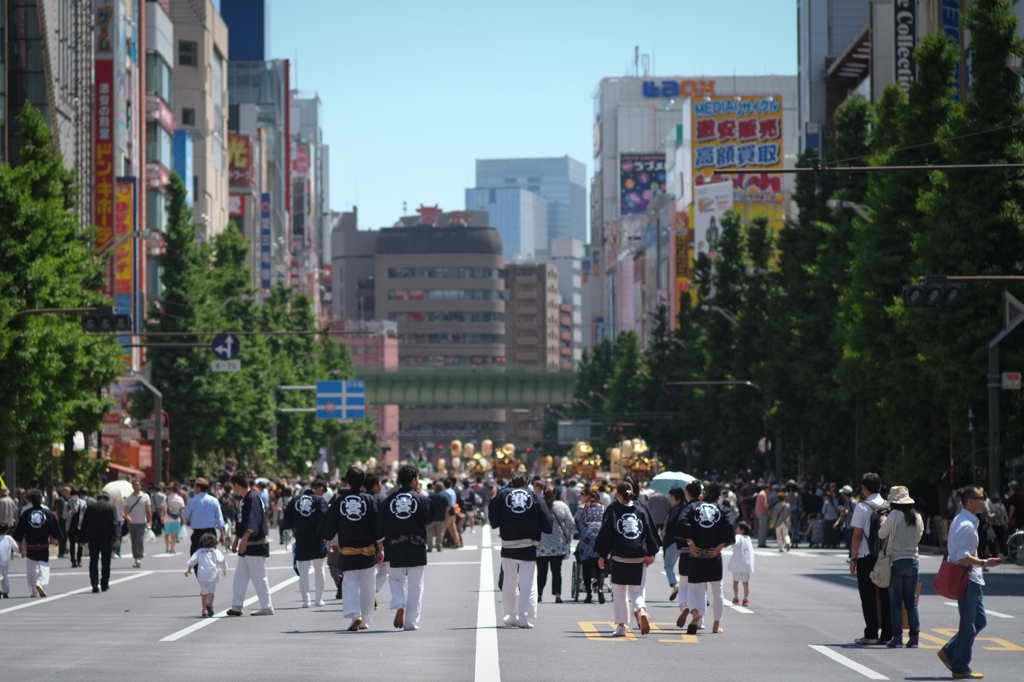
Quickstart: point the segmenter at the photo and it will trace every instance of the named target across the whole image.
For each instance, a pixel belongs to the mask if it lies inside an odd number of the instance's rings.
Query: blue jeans
[[[664,568],[670,586],[679,584],[675,571],[675,567],[678,562],[680,551],[675,542],[671,542],[668,546],[664,547],[663,552]]]
[[[960,619],[958,632],[942,649],[945,653],[952,667],[952,672],[959,674],[965,674],[971,671],[972,647],[977,634],[986,626],[987,622],[983,601],[982,586],[974,581],[968,581],[964,596],[958,602]]]
[[[902,607],[906,607],[910,633],[915,635],[920,632],[920,622],[918,609],[915,599],[919,573],[919,563],[917,559],[905,558],[892,561],[891,580],[888,588],[890,605],[892,628],[894,636],[899,636],[902,631]]]

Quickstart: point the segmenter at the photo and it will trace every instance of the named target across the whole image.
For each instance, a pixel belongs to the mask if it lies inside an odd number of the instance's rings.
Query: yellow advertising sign
[[[769,171],[783,169],[783,119],[782,98],[776,94],[763,96],[707,97],[693,99],[691,106],[692,174],[694,187],[729,180],[733,182],[735,202],[768,203],[784,202],[782,176]],[[750,171],[738,175],[715,176],[715,169],[736,169]]]

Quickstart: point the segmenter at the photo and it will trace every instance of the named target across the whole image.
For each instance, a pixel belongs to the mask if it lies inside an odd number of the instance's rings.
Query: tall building
[[[546,239],[568,237],[587,242],[586,214],[587,210],[586,181],[586,165],[567,156],[554,158],[535,158],[476,160],[476,189],[494,189],[521,188],[542,196],[547,202],[548,222]],[[546,241],[536,248],[548,248]]]
[[[558,271],[558,279],[560,303],[567,308],[570,321],[570,331],[572,367],[576,367],[581,359],[583,349],[591,347],[590,334],[584,334],[583,316],[585,291],[589,294],[589,289],[585,290],[583,286],[583,262],[586,256],[586,246],[578,240],[570,238],[558,238],[551,240],[551,249],[537,251],[535,258],[537,262],[554,266]]]
[[[444,213],[425,208],[422,216],[402,218],[395,227],[378,230],[358,230],[354,214],[342,213],[332,233],[332,319],[360,321],[377,320],[397,323],[399,371],[434,370],[441,368],[503,368],[506,360],[506,335],[504,261],[501,239],[496,229],[476,224],[486,221],[486,214]],[[465,437],[499,439],[506,436],[506,410],[500,406],[431,406],[401,405],[401,431],[408,446]]]
[[[163,232],[167,222],[165,188],[175,167],[175,123],[173,66],[175,62],[174,27],[164,5],[157,2],[146,2],[145,61],[146,118],[145,135],[145,183],[144,192],[146,229]],[[145,255],[145,290],[149,297],[160,297],[162,289],[158,258],[159,250],[149,249]],[[191,160],[188,159],[188,176],[180,174],[188,187],[192,185]]]
[[[287,132],[290,124],[289,60],[231,60],[228,72],[229,128],[242,134],[254,135],[251,129],[252,123],[242,112],[251,110],[246,105],[256,105],[255,124],[260,142],[261,195],[268,194],[269,203],[261,200],[260,257],[261,265],[260,288],[266,290],[278,282],[287,283],[291,264],[289,204],[291,190],[289,176],[291,150]],[[265,209],[270,219],[265,222],[262,216]]]
[[[591,182],[590,271],[584,290],[589,289],[591,315],[584,322],[593,342],[631,329],[645,339],[651,331],[655,313],[663,306],[673,320],[680,305],[686,304],[688,280],[683,274],[692,258],[688,245],[693,235],[690,225],[694,186],[704,182],[704,176],[693,169],[717,167],[718,159],[696,158],[696,152],[713,152],[721,140],[722,152],[734,154],[739,143],[737,113],[744,107],[727,103],[761,98],[772,105],[771,119],[761,134],[754,120],[754,133],[772,136],[763,144],[774,152],[772,169],[795,166],[798,143],[796,76],[657,77],[645,75],[601,79],[595,92],[593,131],[595,172]],[[772,175],[752,165],[749,173],[732,176],[735,205],[748,218],[765,209],[781,227],[795,180],[793,175]],[[733,117],[718,130],[716,114],[698,117],[702,123],[710,123],[710,138],[700,137],[701,145],[693,144],[694,111],[714,102],[727,102],[716,106]]]
[[[306,292],[314,302],[314,309],[319,314],[321,310],[320,297],[324,264],[330,264],[329,236],[331,227],[331,217],[329,195],[329,147],[323,143],[322,123],[322,105],[318,93],[292,92],[291,136],[292,144],[291,195],[292,257],[293,285]]]
[[[561,359],[559,326],[561,317],[558,269],[553,265],[531,263],[527,264],[509,264],[506,269],[505,289],[506,293],[506,349],[511,363],[515,368],[536,367],[551,370],[561,370]]]
[[[92,0],[7,0],[0,9],[0,30],[4,37],[0,52],[0,157],[11,165],[19,165],[21,144],[18,117],[26,101],[40,111],[53,134],[55,149],[62,154],[67,168],[76,170],[76,179],[82,190],[78,210],[82,226],[91,224],[92,194],[87,190],[92,184],[92,103],[93,19]]]
[[[174,82],[174,99],[178,126],[192,134],[194,147],[194,179],[193,206],[197,229],[202,239],[210,239],[227,227],[229,194],[227,140],[228,98],[227,77],[228,29],[212,0],[169,0],[170,17],[174,25],[176,57],[173,74]]]
[[[547,247],[549,227],[549,208],[547,200],[535,192],[523,188],[509,187],[505,188],[479,188],[467,189],[465,203],[467,211],[484,211],[489,215],[493,226],[497,228],[501,237],[506,261],[532,260],[536,252]]]
[[[228,58],[231,62],[238,61],[264,61],[270,53],[270,0],[220,0],[220,14],[229,28],[231,38]]]

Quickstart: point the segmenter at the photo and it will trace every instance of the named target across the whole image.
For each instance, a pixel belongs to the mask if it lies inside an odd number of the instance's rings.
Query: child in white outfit
[[[213,616],[213,603],[216,585],[219,580],[218,569],[226,576],[227,568],[225,556],[217,548],[217,536],[212,533],[205,533],[200,540],[200,548],[190,557],[185,575],[189,576],[194,566],[196,569],[196,574],[200,585],[202,608],[202,617],[208,617]]]
[[[754,570],[754,558],[753,547],[749,535],[751,528],[747,522],[742,521],[737,524],[737,529],[732,556],[728,565],[728,570],[732,572],[734,596],[732,601],[734,605],[739,604],[739,582],[743,584],[744,591],[743,606],[749,606],[749,585],[750,577]]]
[[[9,598],[9,593],[10,587],[8,573],[11,560],[14,552],[18,549],[18,545],[9,534],[10,528],[5,524],[0,524],[0,598]]]

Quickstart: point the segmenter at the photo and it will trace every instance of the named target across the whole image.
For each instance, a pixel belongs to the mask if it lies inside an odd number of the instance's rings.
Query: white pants
[[[711,592],[711,597],[714,619],[716,621],[721,621],[724,611],[724,603],[723,580],[720,580],[712,582],[706,583]]]
[[[49,580],[49,572],[50,570],[48,562],[26,559],[26,578],[31,596],[36,596],[36,585],[44,586],[48,584]]]
[[[647,571],[645,567],[640,585],[626,585],[612,584],[612,598],[614,610],[615,623],[629,625],[631,611],[645,608],[645,587]]]
[[[9,594],[10,590],[9,575],[9,564],[0,565],[0,593]]]
[[[680,575],[678,584],[679,590],[677,596],[677,601],[680,611],[682,611],[688,608],[688,576]]]
[[[271,600],[269,584],[265,564],[266,558],[257,556],[238,556],[233,582],[232,608],[236,610],[242,610],[248,585],[251,579],[261,608],[273,608]]]
[[[537,618],[537,600],[536,561],[523,561],[502,557],[501,562],[504,575],[502,592],[503,610],[505,616],[532,618]]]
[[[707,583],[693,583],[687,582],[687,605],[691,612],[691,616],[695,613],[703,616],[706,612],[706,601]]]
[[[314,580],[316,595],[316,601],[322,600],[325,587],[325,558],[319,558],[308,561],[297,561],[299,576],[298,580],[300,595],[305,603],[310,603],[309,592],[309,569],[312,564],[314,575]]]
[[[424,573],[425,566],[402,568],[390,568],[389,581],[392,598],[390,608],[393,610],[401,608],[406,610],[404,620],[406,624],[418,625],[421,611]]]
[[[388,579],[390,570],[390,563],[386,561],[377,566],[377,570],[375,584],[375,592],[379,593],[383,586],[388,583]]]
[[[376,566],[365,569],[353,570],[344,570],[342,588],[343,593],[344,615],[349,618],[361,618],[364,624],[369,624],[373,617],[375,597],[375,584]]]

